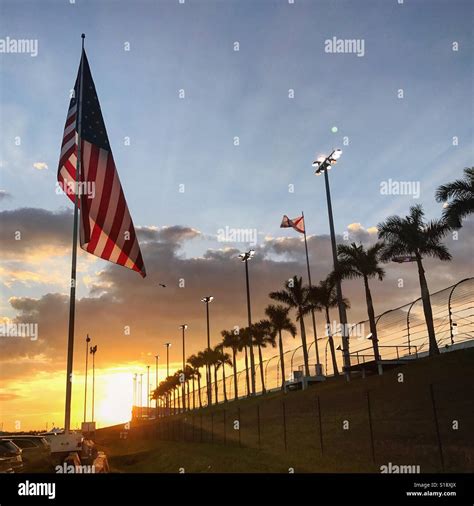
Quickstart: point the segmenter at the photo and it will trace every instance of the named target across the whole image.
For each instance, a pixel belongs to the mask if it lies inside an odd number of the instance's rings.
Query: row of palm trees
[[[246,394],[250,396],[250,385],[249,374],[255,376],[255,367],[249,369],[248,353],[251,347],[257,347],[262,390],[266,392],[263,365],[262,349],[270,346],[279,348],[281,375],[281,389],[285,389],[286,376],[282,333],[286,332],[295,338],[297,330],[289,315],[294,310],[296,320],[299,324],[305,371],[306,376],[310,373],[304,317],[313,309],[324,314],[334,374],[339,375],[333,336],[331,330],[330,309],[338,305],[336,286],[338,281],[346,279],[361,279],[363,283],[374,356],[376,360],[380,359],[374,306],[369,281],[375,278],[381,281],[386,276],[381,264],[394,260],[416,262],[418,272],[421,296],[428,334],[430,355],[439,354],[434,328],[430,297],[423,262],[426,256],[448,262],[452,257],[442,241],[448,231],[462,227],[462,219],[474,211],[474,168],[465,168],[465,178],[439,187],[436,194],[437,200],[445,202],[442,219],[426,222],[421,204],[411,207],[406,217],[392,216],[377,225],[379,241],[367,248],[360,244],[341,245],[337,247],[338,267],[316,286],[304,285],[302,278],[295,276],[286,282],[283,289],[269,293],[269,297],[280,304],[270,304],[265,310],[266,317],[249,327],[221,330],[222,342],[213,348],[204,350],[189,357],[184,371],[180,370],[160,383],[152,396],[167,405],[184,383],[189,408],[192,384],[192,407],[202,407],[201,390],[201,369],[209,367],[214,373],[214,399],[218,403],[218,373],[220,368],[222,374],[223,398],[227,401],[225,366],[233,367],[235,400],[239,397],[237,370],[237,355],[243,352],[245,362]],[[350,303],[346,298],[341,302],[346,308],[350,308]],[[227,348],[233,354],[226,353]],[[196,381],[198,388],[194,388]]]

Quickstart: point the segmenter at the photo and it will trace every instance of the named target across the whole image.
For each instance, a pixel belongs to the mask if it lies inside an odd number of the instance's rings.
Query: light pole
[[[132,417],[133,419],[134,410],[137,406],[137,373],[134,373],[133,380],[133,394],[132,413]]]
[[[206,296],[201,299],[201,302],[205,303],[206,307],[207,332],[207,349],[210,350],[210,332],[209,309],[209,303],[214,300],[214,296]],[[211,376],[210,365],[206,363],[206,378],[207,388],[208,406],[212,405],[211,390],[211,383],[210,385]],[[216,401],[217,403],[217,398]]]
[[[332,250],[334,271],[338,272],[338,265],[337,250],[335,234],[332,207],[329,182],[328,173],[332,166],[336,164],[342,153],[341,149],[334,149],[328,157],[321,156],[311,164],[316,168],[315,174],[320,175],[324,172],[328,212],[330,231]],[[342,328],[342,349],[345,375],[348,381],[350,378],[350,364],[349,347],[346,310],[344,306],[340,279],[336,276],[336,288],[340,323]]]
[[[149,417],[150,399],[149,391],[150,389],[150,367],[149,365],[145,366],[147,367],[147,418]]]
[[[168,342],[163,345],[166,346],[166,350],[167,368],[167,379],[169,376],[169,349],[172,343]],[[166,401],[167,413],[169,416],[169,396],[167,395],[166,397]]]
[[[248,250],[250,251],[239,254],[239,257],[245,265],[246,284],[247,304],[249,339],[250,362],[251,370],[251,395],[255,395],[255,363],[253,350],[252,335],[252,327],[251,310],[250,295],[249,280],[248,265],[248,261],[254,256],[255,252],[254,250]]]
[[[182,367],[183,375],[185,376],[185,331],[188,327],[188,325],[183,323],[180,327],[182,331]],[[185,380],[186,378],[184,377],[182,384],[182,399],[183,405],[182,403],[183,411],[187,410],[186,409],[186,400],[185,402],[186,393]]]
[[[140,385],[139,390],[139,397],[140,415],[140,419],[144,418],[143,417],[142,395],[143,391],[143,373],[140,373],[139,376],[140,376],[140,380],[139,385]]]
[[[97,349],[97,345],[90,347],[90,353],[92,354],[93,370],[93,374],[92,395],[92,422],[94,422],[94,414],[95,394],[95,356]]]
[[[86,340],[86,353],[85,374],[85,386],[84,407],[84,422],[86,422],[87,399],[87,383],[88,365],[89,345],[90,340],[91,340],[88,334],[87,333]]]
[[[159,359],[159,355],[155,355],[155,389],[159,388],[158,387],[158,375]],[[156,410],[155,416],[158,417],[158,397],[156,397],[155,400],[155,412]]]

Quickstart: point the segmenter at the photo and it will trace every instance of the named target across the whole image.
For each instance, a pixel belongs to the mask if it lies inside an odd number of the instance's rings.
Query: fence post
[[[287,437],[286,420],[286,416],[285,401],[282,401],[282,405],[283,421],[283,430],[284,444],[285,452],[287,449]]]
[[[321,451],[321,452],[322,457],[324,453],[323,440],[322,422],[321,413],[321,409],[320,398],[318,395],[317,397],[318,416],[319,420],[319,435]]]
[[[430,391],[430,395],[433,409],[433,413],[436,431],[437,440],[439,452],[442,471],[446,470],[445,469],[443,452],[441,439],[438,419],[436,406],[433,387],[433,383],[429,385]]]
[[[369,428],[370,437],[371,449],[372,459],[374,464],[376,463],[375,454],[374,442],[373,433],[372,417],[371,408],[370,396],[369,391],[366,391],[367,405],[368,412]]]
[[[258,403],[257,405],[257,419],[258,437],[258,445],[259,449],[261,445],[261,436],[260,417],[260,411]]]

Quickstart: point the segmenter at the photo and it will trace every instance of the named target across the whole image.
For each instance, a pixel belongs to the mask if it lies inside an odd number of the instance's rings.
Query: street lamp
[[[251,309],[250,296],[249,279],[248,266],[248,262],[254,255],[256,251],[252,250],[242,253],[241,252],[238,256],[245,265],[246,284],[247,304],[248,321],[249,339],[250,356],[251,370],[251,395],[255,395],[255,363],[253,350],[252,335],[252,328]]]
[[[91,340],[88,334],[87,333],[86,340],[86,354],[85,375],[85,387],[84,408],[84,422],[86,422],[87,399],[87,384],[88,364],[89,344]]]
[[[324,172],[328,212],[331,240],[333,260],[334,271],[338,272],[338,263],[336,241],[335,237],[334,224],[331,200],[328,171],[332,166],[336,164],[342,153],[342,149],[334,149],[329,156],[325,157],[324,155],[317,158],[312,164],[316,169],[315,174],[320,175]],[[350,368],[349,345],[347,330],[347,318],[345,305],[344,305],[340,279],[336,277],[336,287],[339,317],[342,328],[342,347],[344,367],[347,380],[350,380]]]
[[[155,355],[155,388],[158,388],[158,369],[159,359],[159,355]],[[156,397],[155,400],[155,408],[156,412],[155,416],[158,417],[158,397]]]
[[[95,356],[97,349],[97,345],[90,347],[90,353],[92,354],[93,366],[93,375],[92,396],[92,422],[94,422],[94,413],[95,393]]]
[[[214,296],[206,296],[201,299],[201,302],[205,303],[206,307],[207,332],[207,349],[210,350],[210,332],[209,309],[209,304],[214,300]],[[211,387],[210,382],[211,376],[210,365],[206,363],[206,378],[207,388],[208,406],[212,405],[211,392]],[[217,398],[216,401],[217,403]]]
[[[150,390],[149,392],[150,384],[150,377],[149,375],[150,371],[150,367],[149,365],[145,366],[147,367],[147,418],[149,417],[150,399]]]
[[[166,346],[167,350],[167,377],[169,377],[169,349],[171,345],[171,343],[169,342],[165,343],[164,346]]]
[[[185,331],[188,327],[188,325],[187,324],[183,324],[179,326],[182,330],[182,364],[183,376],[185,373]],[[186,394],[185,389],[185,379],[184,377],[182,384],[182,391],[183,411],[187,410],[186,409],[186,405],[185,398]]]

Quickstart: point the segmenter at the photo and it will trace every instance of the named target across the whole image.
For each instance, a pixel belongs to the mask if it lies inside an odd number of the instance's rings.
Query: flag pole
[[[81,157],[81,136],[82,114],[83,64],[84,44],[85,34],[81,34],[82,46],[80,68],[79,91],[77,103],[77,156],[75,177],[74,219],[73,226],[72,261],[71,268],[70,295],[68,342],[67,365],[66,386],[65,415],[64,429],[66,434],[70,431],[71,413],[72,383],[74,340],[75,306],[76,282],[77,247],[78,225],[78,208],[79,190]]]
[[[316,358],[317,362],[316,367],[316,376],[322,375],[318,346],[317,339],[316,320],[315,322],[314,308],[311,308],[312,321],[313,327],[314,337],[314,341],[316,353]],[[308,250],[307,242],[306,229],[306,223],[304,219],[304,213],[302,210],[302,214],[304,226],[304,238],[306,258],[309,287],[312,288],[311,274],[310,270]]]

